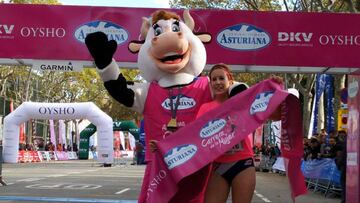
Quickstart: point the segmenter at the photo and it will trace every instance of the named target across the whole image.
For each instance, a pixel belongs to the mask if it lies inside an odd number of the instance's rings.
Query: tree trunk
[[[318,119],[317,132],[320,132],[321,129],[325,128],[325,118],[324,101],[325,101],[324,96],[325,96],[324,92],[323,92],[320,97],[318,109]]]
[[[308,137],[307,136],[309,132],[310,123],[309,121],[311,120],[312,104],[313,98],[312,94],[308,94],[308,96],[304,96],[303,103],[303,127],[304,133],[303,131],[304,137]]]

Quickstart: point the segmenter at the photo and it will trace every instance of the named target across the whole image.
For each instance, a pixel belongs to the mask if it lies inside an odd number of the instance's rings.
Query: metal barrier
[[[3,147],[4,146],[0,145],[0,184],[4,186],[6,186],[6,183],[3,181],[2,176],[2,166],[3,160],[2,155]]]
[[[307,187],[308,190],[313,190],[313,192],[319,191],[324,193],[325,197],[330,194],[341,195],[340,174],[335,164],[334,159],[318,159],[320,160],[315,160],[303,161],[301,167],[304,175],[306,179]]]

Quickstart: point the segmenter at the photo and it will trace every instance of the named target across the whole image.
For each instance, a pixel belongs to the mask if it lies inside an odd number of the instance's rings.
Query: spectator
[[[317,138],[311,138],[310,143],[310,153],[308,157],[307,156],[307,160],[313,159],[317,159],[320,158],[320,144]]]
[[[277,143],[274,148],[276,158],[280,157],[281,155],[281,151]]]
[[[77,152],[78,150],[77,144],[75,143],[74,142],[72,148],[74,152]]]
[[[52,142],[50,140],[45,146],[45,151],[54,151],[55,148]]]
[[[338,141],[335,148],[336,153],[335,162],[337,167],[340,171],[340,182],[342,191],[341,196],[341,203],[345,203],[346,201],[346,172],[347,146],[347,139],[346,132],[344,131],[339,131],[338,134]]]
[[[135,151],[134,149],[136,156],[136,161],[137,165],[140,165],[144,163],[144,161],[143,152],[144,148],[141,142],[137,141],[136,142]]]
[[[336,156],[337,147],[336,142],[334,137],[333,137],[329,139],[329,145],[326,146],[323,152],[321,152],[321,157],[324,158],[335,158]]]
[[[44,148],[45,151],[49,151],[49,143],[47,143]]]
[[[57,151],[62,151],[62,146],[59,142],[57,145]]]
[[[321,134],[318,138],[320,145],[320,154],[324,154],[328,153],[329,149],[330,148],[328,143],[326,141],[326,136],[322,135]]]
[[[310,141],[308,138],[304,138],[303,140],[303,144],[304,154],[303,158],[305,161],[309,159],[308,158],[311,152]]]
[[[55,149],[55,147],[53,143],[51,142],[49,142],[49,151],[54,151]]]
[[[327,134],[325,129],[321,129],[319,136],[320,138],[324,138],[328,135]]]
[[[96,147],[93,145],[91,145],[90,150],[92,154],[94,159],[98,158],[97,157],[96,151]]]

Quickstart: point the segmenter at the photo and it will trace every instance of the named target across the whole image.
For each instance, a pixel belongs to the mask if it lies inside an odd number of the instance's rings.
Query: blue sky
[[[160,8],[169,8],[169,0],[57,0],[60,2],[64,5],[74,5],[95,6],[101,6],[120,7],[139,7]]]

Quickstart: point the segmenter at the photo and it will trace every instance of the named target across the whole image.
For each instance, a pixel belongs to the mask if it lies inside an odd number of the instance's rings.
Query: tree
[[[10,0],[9,3],[22,4],[44,4],[55,5],[59,5],[60,3],[56,0]]]
[[[246,0],[242,1],[234,0],[171,0],[170,2],[170,6],[174,8],[204,8],[209,9],[213,8],[220,9],[245,10],[254,10],[258,11],[263,10],[280,10],[281,6],[278,1],[266,0]]]

